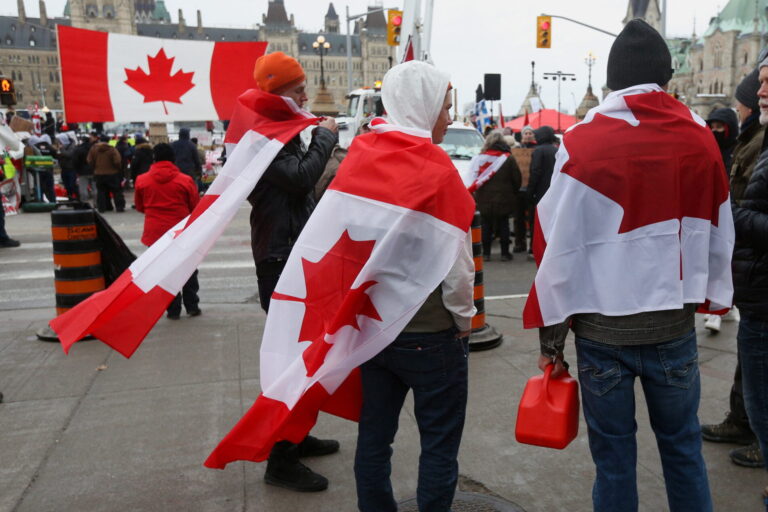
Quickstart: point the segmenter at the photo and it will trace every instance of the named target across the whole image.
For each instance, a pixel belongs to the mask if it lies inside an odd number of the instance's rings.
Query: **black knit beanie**
[[[659,33],[647,23],[640,19],[634,19],[628,23],[617,37],[611,48],[608,61],[607,74],[607,86],[612,90],[619,90],[636,85],[648,83],[655,83],[662,86],[668,83],[672,76],[671,55],[666,43]]]
[[[760,87],[758,76],[759,74],[759,69],[755,69],[742,80],[737,87],[735,93],[735,98],[741,103],[753,111],[757,111],[759,108],[758,98],[757,93]]]

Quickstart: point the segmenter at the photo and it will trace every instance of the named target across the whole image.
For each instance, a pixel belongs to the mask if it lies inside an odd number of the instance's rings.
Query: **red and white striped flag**
[[[504,152],[496,150],[489,150],[474,156],[470,163],[470,167],[471,175],[476,177],[473,182],[468,188],[469,193],[473,193],[494,176],[506,161],[510,154],[509,152]]]
[[[261,393],[250,409],[212,453],[204,465],[220,469],[235,460],[266,460],[274,443],[280,440],[301,441],[313,426],[320,410],[357,421],[362,400],[357,367],[377,354],[395,339],[426,299],[447,275],[466,241],[475,205],[446,153],[431,142],[431,133],[413,128],[403,128],[373,120],[371,133],[356,137],[335,178],[297,240],[271,301],[261,348],[260,365]]]
[[[252,89],[241,96],[225,140],[230,144],[236,143],[224,167],[190,216],[180,222],[143,253],[109,288],[93,295],[67,312],[51,321],[50,325],[57,333],[66,353],[76,341],[91,334],[128,358],[132,355],[219,237],[282,147],[305,128],[320,120],[299,108],[291,99]]]
[[[682,308],[685,303],[705,304],[701,312],[725,312],[732,304],[731,259],[735,237],[728,187],[718,146],[703,120],[656,85],[642,85],[611,93],[601,105],[591,110],[584,120],[567,131],[559,150],[550,188],[537,206],[533,250],[539,268],[523,314],[525,328],[554,325],[577,313],[598,313],[613,316]]]
[[[239,95],[256,86],[253,76],[254,62],[266,52],[267,42],[221,42],[166,39],[102,32],[57,25],[57,31],[65,114],[67,122],[195,121],[219,119],[229,119]]]

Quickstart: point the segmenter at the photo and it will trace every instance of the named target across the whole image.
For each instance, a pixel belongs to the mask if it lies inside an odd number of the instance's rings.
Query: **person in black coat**
[[[252,250],[256,269],[259,296],[262,308],[268,313],[270,300],[293,246],[315,207],[314,188],[324,169],[338,140],[338,128],[333,118],[324,119],[313,131],[311,143],[305,148],[299,134],[283,146],[248,197],[252,209],[250,217]],[[305,466],[299,460],[299,456],[326,455],[339,451],[339,443],[334,440],[322,440],[309,435],[299,445],[286,441],[277,442],[270,453],[264,478],[266,483],[304,492],[322,491],[328,487],[328,480]],[[258,58],[253,76],[262,91],[291,99],[300,109],[307,101],[305,74],[298,61],[279,51]]]
[[[556,138],[555,133],[553,128],[549,126],[543,126],[535,131],[536,139],[537,144],[531,158],[529,183],[527,189],[531,212],[531,219],[530,224],[532,233],[535,220],[535,210],[536,206],[549,188],[556,160],[557,147],[555,146]],[[532,243],[529,249],[529,259],[532,258]]]
[[[194,180],[199,180],[202,174],[202,167],[196,145],[191,142],[190,137],[190,132],[189,128],[181,128],[179,131],[179,139],[171,144],[176,156],[175,165],[184,173],[191,176]]]
[[[706,121],[716,140],[720,149],[724,164],[727,177],[730,178],[730,171],[734,149],[739,133],[739,124],[738,117],[732,108],[721,108],[713,111]]]
[[[509,155],[502,165],[490,179],[479,187],[474,193],[478,209],[482,218],[482,244],[483,256],[486,261],[490,261],[491,255],[491,247],[494,237],[498,235],[502,261],[509,261],[513,259],[509,249],[510,243],[509,215],[516,211],[517,201],[517,194],[520,188],[522,177],[516,161],[513,156]],[[508,154],[511,150],[500,131],[493,131],[489,135],[482,149],[481,154],[492,151]]]
[[[732,262],[734,290],[734,304],[740,311],[740,321],[737,336],[737,351],[741,372],[741,380],[744,403],[750,426],[757,440],[753,445],[731,451],[730,456],[732,461],[740,465],[756,467],[767,464],[764,455],[768,449],[768,353],[768,151],[764,143],[762,153],[740,202],[732,203],[736,240]],[[764,70],[768,80],[768,66]],[[768,486],[763,492],[768,496]],[[768,100],[768,89],[765,96]]]
[[[153,151],[152,147],[147,140],[140,136],[135,138],[135,144],[133,152],[133,156],[130,163],[131,177],[134,183],[138,176],[148,171],[153,162]]]

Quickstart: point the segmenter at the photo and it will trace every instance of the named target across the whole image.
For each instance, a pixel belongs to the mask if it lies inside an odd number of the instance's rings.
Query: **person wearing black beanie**
[[[607,73],[607,87],[614,91],[621,90],[636,85],[654,83],[662,87],[668,83],[672,77],[673,72],[670,52],[666,43],[660,34],[646,22],[640,19],[634,19],[628,23],[617,37],[611,48],[608,60]]]

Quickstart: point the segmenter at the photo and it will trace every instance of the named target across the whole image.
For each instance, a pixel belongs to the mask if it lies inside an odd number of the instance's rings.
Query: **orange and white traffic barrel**
[[[472,330],[469,342],[469,351],[475,351],[487,350],[499,346],[502,342],[503,336],[486,323],[486,318],[484,300],[483,264],[482,247],[481,216],[479,212],[475,212],[471,228],[472,238],[473,257],[475,268],[474,301],[476,312],[471,324]]]

